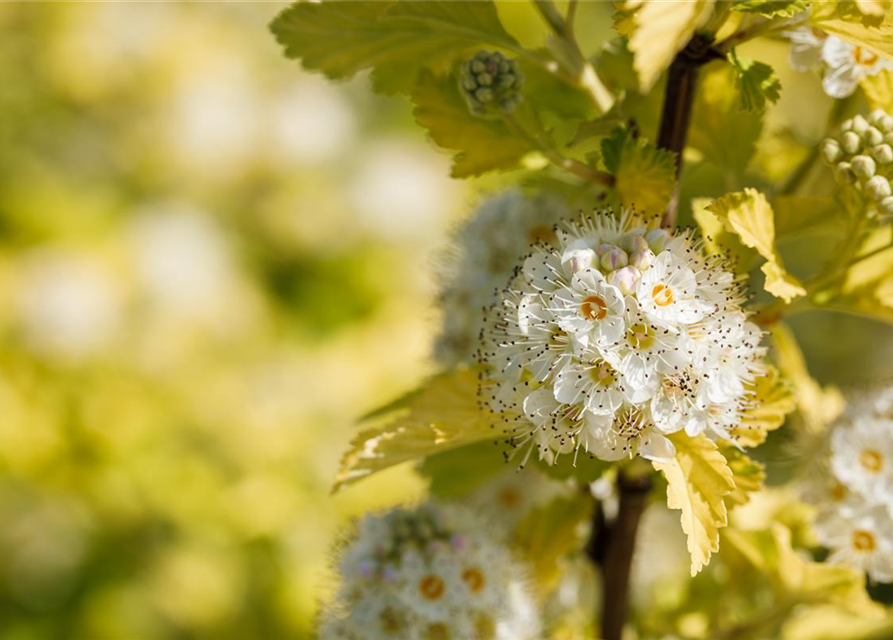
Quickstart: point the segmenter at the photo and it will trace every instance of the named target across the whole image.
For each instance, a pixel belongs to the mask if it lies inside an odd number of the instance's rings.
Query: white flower
[[[499,640],[530,640],[539,634],[539,621],[533,601],[525,585],[523,568],[505,547],[492,538],[486,524],[465,510],[428,503],[414,510],[395,509],[382,515],[369,515],[361,522],[356,539],[346,548],[340,566],[340,587],[334,600],[326,608],[320,628],[321,640],[349,639],[366,640],[392,639],[411,640],[434,638],[453,639],[483,637]]]
[[[873,500],[893,505],[893,421],[864,416],[856,420],[851,427],[837,427],[831,437],[831,467],[837,479],[851,490]]]
[[[795,70],[803,72],[816,68],[822,61],[822,46],[827,36],[824,32],[808,25],[802,25],[794,29],[781,33],[791,41],[791,49],[789,57],[790,63]]]
[[[845,98],[853,93],[863,78],[876,75],[883,70],[893,69],[893,60],[882,57],[872,51],[861,46],[852,44],[833,36],[828,36],[823,43],[821,57],[826,67],[823,79],[823,88],[828,95],[835,98]]]
[[[635,226],[626,218],[604,213],[557,226],[555,242],[537,244],[518,265],[501,298],[486,314],[479,359],[484,368],[480,387],[483,404],[497,414],[513,446],[528,447],[522,458],[525,462],[534,447],[546,462],[582,449],[608,461],[635,454],[663,460],[674,453],[665,435],[684,429],[688,434],[725,438],[739,422],[742,410],[749,405],[753,380],[761,371],[760,331],[746,320],[735,279],[718,258],[705,257],[701,245],[686,233],[671,236],[667,231]],[[627,263],[633,255],[636,267]]]
[[[522,257],[529,253],[532,243],[554,237],[554,226],[568,211],[558,200],[544,197],[527,197],[518,190],[509,190],[486,200],[455,233],[453,247],[442,256],[440,303],[442,310],[442,329],[435,346],[435,356],[441,364],[452,365],[473,360],[482,323],[481,309],[496,301],[496,291],[503,287]]]
[[[871,579],[880,582],[893,582],[893,520],[888,509],[882,505],[863,504],[862,508],[846,513],[832,507],[822,511],[816,522],[816,531],[820,542],[831,550],[828,562],[846,564],[865,571]]]

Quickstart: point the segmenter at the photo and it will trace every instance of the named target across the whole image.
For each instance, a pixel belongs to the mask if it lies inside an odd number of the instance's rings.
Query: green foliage
[[[466,495],[482,484],[492,479],[509,468],[512,463],[505,461],[500,454],[499,442],[487,440],[429,456],[419,462],[417,469],[421,476],[429,480],[429,492],[432,496],[449,499],[456,498]]]
[[[771,66],[740,55],[733,49],[728,55],[728,59],[737,74],[736,83],[738,89],[741,109],[748,112],[765,110],[767,102],[776,103],[780,97],[781,84]]]
[[[384,92],[409,91],[422,68],[442,72],[447,71],[455,60],[470,49],[486,45],[513,50],[518,44],[503,28],[493,3],[488,1],[418,1],[404,0],[399,2],[298,2],[283,11],[270,27],[289,58],[299,58],[306,69],[322,71],[331,79],[348,78],[363,69],[372,67],[375,86]]]
[[[601,142],[602,158],[605,166],[615,177],[614,187],[623,204],[632,207],[650,217],[660,216],[672,195],[675,183],[675,161],[672,153],[663,149],[659,149],[646,140],[634,137],[629,129],[617,128]]]
[[[788,18],[793,16],[806,10],[808,5],[807,0],[733,0],[731,7],[734,11],[757,14],[769,18]]]
[[[516,166],[525,153],[531,150],[530,143],[518,137],[504,121],[476,119],[469,116],[468,108],[460,93],[456,78],[452,76],[437,76],[430,72],[424,72],[413,89],[411,96],[415,105],[414,114],[417,122],[427,130],[433,141],[441,147],[455,151],[452,173],[453,177],[468,177],[496,169],[508,169]]]
[[[810,23],[825,31],[857,45],[863,46],[883,56],[893,57],[893,12],[888,4],[868,2],[813,2],[810,17]]]

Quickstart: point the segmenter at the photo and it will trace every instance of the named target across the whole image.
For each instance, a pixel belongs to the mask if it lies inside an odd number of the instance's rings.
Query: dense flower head
[[[541,195],[527,196],[518,189],[510,189],[485,200],[456,232],[449,253],[442,258],[440,305],[442,312],[442,329],[435,345],[435,357],[442,364],[449,366],[473,361],[482,324],[482,309],[496,301],[497,293],[511,276],[514,267],[535,241],[554,238],[554,225],[561,219],[570,215],[568,209],[556,198]]]
[[[822,492],[813,491],[811,496],[820,506],[815,528],[819,541],[830,550],[829,561],[852,565],[866,572],[872,580],[893,583],[893,389],[885,389],[854,399],[848,410],[831,431],[827,464],[830,472],[824,479]]]
[[[524,77],[520,70],[516,61],[508,58],[501,53],[482,50],[478,52],[470,60],[463,62],[459,82],[461,91],[471,112],[476,115],[486,117],[493,117],[512,112],[522,100],[520,90],[524,82]]]
[[[481,404],[505,425],[511,445],[526,448],[522,465],[534,447],[548,463],[561,454],[585,452],[605,460],[616,460],[637,454],[650,459],[668,459],[675,454],[667,435],[683,430],[690,435],[706,434],[712,438],[729,438],[752,399],[751,384],[762,369],[761,331],[746,318],[740,288],[720,257],[707,257],[690,232],[674,233],[637,224],[629,213],[617,218],[609,211],[557,226],[554,241],[536,243],[486,316],[478,358],[483,366],[480,388]]]
[[[843,185],[852,185],[860,191],[870,200],[876,202],[880,212],[887,216],[893,216],[893,191],[889,180],[893,177],[893,116],[878,108],[867,116],[858,115],[842,123],[840,136],[836,138],[826,138],[821,144],[821,154],[824,161],[833,168],[836,180]]]
[[[427,503],[415,509],[397,508],[383,514],[366,515],[360,523],[355,540],[345,548],[339,568],[341,585],[334,602],[327,608],[320,630],[320,640],[523,640],[537,637],[539,629],[538,616],[525,586],[523,568],[514,559],[509,550],[493,537],[486,526],[469,512],[457,507]]]
[[[810,25],[803,25],[783,33],[792,43],[790,58],[791,64],[797,71],[807,71],[818,68],[823,72],[822,85],[826,94],[834,98],[846,98],[854,93],[862,79],[876,75],[882,71],[893,69],[893,60],[882,56],[869,49],[846,41]]]

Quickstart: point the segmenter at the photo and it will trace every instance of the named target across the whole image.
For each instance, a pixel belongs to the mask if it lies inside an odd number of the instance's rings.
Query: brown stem
[[[696,35],[674,58],[669,68],[657,145],[674,153],[676,157],[676,186],[661,223],[664,228],[675,228],[678,216],[679,178],[682,169],[683,156],[691,115],[697,71],[700,66],[714,59],[719,59],[723,56],[711,48],[712,41],[704,36]]]
[[[615,520],[609,526],[605,526],[593,536],[594,548],[590,549],[590,553],[599,563],[603,578],[601,624],[601,639],[606,640],[621,640],[623,630],[627,617],[631,566],[639,523],[652,485],[651,478],[649,474],[628,476],[621,472],[618,477],[619,509]]]

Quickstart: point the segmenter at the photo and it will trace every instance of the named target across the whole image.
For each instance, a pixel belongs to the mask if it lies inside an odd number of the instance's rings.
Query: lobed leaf
[[[427,129],[432,140],[439,146],[456,152],[451,173],[454,177],[467,177],[493,170],[514,168],[530,149],[530,143],[517,137],[504,121],[475,118],[469,114],[467,106],[459,91],[455,76],[436,76],[430,72],[423,72],[411,94],[411,99],[415,105],[414,116],[419,125]]]
[[[418,464],[417,469],[420,474],[429,480],[429,493],[440,498],[456,498],[466,495],[482,484],[492,479],[507,469],[507,465],[495,442],[481,441],[473,444],[463,446],[431,455],[425,458]]]
[[[430,455],[488,439],[493,438],[492,417],[480,410],[477,401],[478,378],[474,369],[459,369],[433,377],[416,393],[408,396],[389,421],[382,425],[362,430],[351,442],[350,449],[343,455],[333,490],[339,490],[360,479],[403,462],[420,459]]]
[[[737,72],[736,84],[739,94],[739,102],[741,109],[747,112],[761,111],[765,109],[767,102],[776,103],[780,97],[781,84],[772,67],[768,65],[737,54],[734,49],[727,55],[732,67]]]
[[[602,141],[601,149],[603,161],[606,167],[615,177],[614,187],[623,204],[652,215],[660,215],[671,198],[675,184],[675,159],[672,153],[663,149],[659,149],[644,139],[634,139],[627,129],[618,128]]]
[[[807,0],[734,0],[731,6],[732,10],[741,12],[757,14],[767,18],[788,18],[807,10]]]
[[[703,435],[692,438],[681,432],[670,436],[676,448],[676,456],[670,462],[654,462],[654,467],[665,475],[668,483],[667,504],[669,508],[681,510],[682,527],[687,536],[687,545],[691,558],[691,576],[695,575],[709,562],[711,554],[719,549],[719,530],[728,524],[727,508],[724,499],[736,489],[733,473],[716,443]]]
[[[793,411],[796,405],[790,386],[779,374],[778,370],[768,366],[766,373],[747,386],[752,395],[752,400],[743,413],[741,424],[733,430],[732,436],[738,445],[750,448],[757,446],[765,441],[769,432],[780,428],[784,423],[787,415]]]
[[[404,0],[399,2],[297,2],[280,13],[270,26],[279,44],[284,45],[286,57],[300,59],[304,69],[323,72],[331,79],[349,78],[362,69],[372,68],[374,84],[378,90],[388,92],[409,91],[422,68],[446,71],[455,59],[469,50],[486,45],[515,50],[519,45],[503,28],[494,5],[489,1],[434,1]]]
[[[893,72],[884,68],[874,75],[865,77],[860,80],[860,85],[862,88],[870,109],[882,109],[889,112],[893,110]]]
[[[882,56],[893,57],[893,5],[886,3],[880,4],[861,2],[813,2],[809,22],[823,30],[853,44],[867,48]]]
[[[775,296],[782,298],[787,302],[796,297],[805,295],[806,291],[796,278],[785,271],[775,245],[774,213],[765,195],[750,187],[743,191],[728,194],[711,203],[707,208],[723,221],[725,227],[738,235],[743,244],[756,250],[766,261],[761,268],[766,277],[764,289]]]
[[[762,488],[766,475],[764,465],[751,459],[740,450],[732,446],[722,446],[722,452],[727,460],[729,467],[732,472],[735,486],[735,490],[727,496],[725,500],[727,505],[735,506],[746,504],[750,499],[750,494],[757,492]]]

